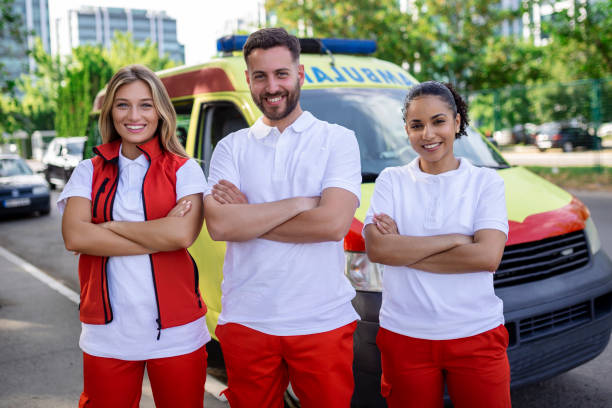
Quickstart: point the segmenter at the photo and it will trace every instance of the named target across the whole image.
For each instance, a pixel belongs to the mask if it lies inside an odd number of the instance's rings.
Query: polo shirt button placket
[[[274,160],[273,179],[278,181],[279,180],[284,180],[286,177],[286,170],[287,152],[286,146],[288,137],[287,133],[289,129],[287,129],[281,134],[277,128],[273,128],[272,131],[274,134],[273,136],[277,138],[275,145]]]
[[[440,218],[441,208],[440,193],[441,185],[440,180],[436,177],[432,177],[428,179],[429,188],[429,192],[430,196],[427,210],[426,223],[427,228],[435,229],[440,228]]]

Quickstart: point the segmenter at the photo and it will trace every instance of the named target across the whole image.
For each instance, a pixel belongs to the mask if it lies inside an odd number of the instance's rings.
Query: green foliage
[[[501,40],[496,33],[503,21],[518,15],[519,11],[500,10],[496,3],[485,0],[444,1],[438,0],[418,0],[413,3],[413,7],[405,12],[401,11],[396,0],[306,0],[299,2],[284,0],[267,0],[266,5],[267,9],[276,13],[280,26],[289,27],[294,33],[325,37],[369,38],[377,40],[378,48],[375,56],[405,67],[422,80],[433,79],[453,82],[461,91],[470,91],[490,85],[498,86],[510,83],[518,77],[541,75],[537,64],[524,68],[520,65],[525,61],[526,54],[537,54],[537,50],[511,37]],[[514,67],[519,67],[524,73],[518,74]]]
[[[277,16],[278,24],[301,36],[363,38],[376,39],[378,46],[376,57],[394,62],[409,70],[420,80],[432,79],[452,82],[461,93],[470,97],[470,114],[482,131],[489,132],[518,124],[573,119],[596,123],[612,120],[610,104],[612,83],[609,79],[599,83],[582,80],[588,78],[609,78],[612,73],[611,57],[612,39],[612,0],[574,1],[574,7],[555,13],[548,21],[545,17],[541,29],[550,38],[547,45],[534,45],[534,38],[523,38],[523,32],[505,36],[500,32],[503,25],[528,15],[527,28],[534,32],[534,6],[557,3],[545,0],[522,0],[520,9],[512,10],[501,9],[500,3],[487,0],[416,0],[404,11],[400,11],[398,0],[266,0],[266,9]]]
[[[566,77],[561,80],[585,78],[601,78],[611,75],[612,69],[612,0],[598,0],[583,2],[574,1],[574,9],[569,8],[555,13],[553,18],[543,23],[543,30],[550,33],[551,42],[547,49],[554,69]],[[566,64],[569,60],[572,64]]]
[[[36,72],[32,75],[23,75],[15,84],[20,96],[13,96],[5,94],[0,96],[0,132],[13,132],[21,128],[29,133],[37,129],[55,129],[58,136],[63,137],[85,135],[91,136],[85,151],[91,152],[91,147],[100,141],[96,128],[96,122],[91,120],[90,114],[95,96],[104,87],[115,71],[124,66],[136,63],[143,64],[154,70],[166,69],[176,64],[166,56],[160,57],[155,44],[148,41],[141,43],[135,43],[131,35],[117,32],[108,51],[99,46],[85,45],[73,49],[71,55],[61,58],[47,54],[38,38],[31,53],[36,63]],[[2,4],[9,0],[0,0]]]
[[[176,62],[170,59],[167,54],[161,57],[159,55],[156,44],[151,42],[148,38],[145,42],[139,43],[135,42],[131,33],[127,33],[115,32],[110,50],[105,54],[108,62],[114,72],[127,65],[134,64],[141,64],[146,66],[155,71],[166,69],[176,66]]]
[[[110,78],[112,71],[105,57],[101,47],[88,45],[75,48],[68,63],[60,67],[60,75],[61,79],[58,89],[57,104],[55,120],[55,129],[58,136],[80,136],[86,134],[88,123],[94,97],[99,90]]]

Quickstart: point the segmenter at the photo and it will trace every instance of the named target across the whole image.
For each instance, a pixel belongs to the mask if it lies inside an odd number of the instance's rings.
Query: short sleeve
[[[60,213],[63,214],[68,198],[76,196],[85,198],[91,200],[91,196],[93,176],[93,165],[90,158],[80,162],[74,170],[71,176],[60,195],[56,203]]]
[[[177,201],[184,197],[192,194],[203,193],[207,187],[206,179],[202,169],[194,159],[189,159],[180,167],[176,174],[176,197]]]
[[[322,189],[333,187],[342,188],[351,192],[360,200],[361,198],[361,167],[359,147],[354,132],[341,126],[334,126],[330,131],[334,133],[332,147],[322,183]]]
[[[508,237],[508,225],[506,205],[504,180],[498,174],[491,171],[491,175],[486,186],[482,191],[479,198],[474,218],[474,231],[485,229],[496,229],[502,231]]]
[[[233,157],[232,147],[233,135],[228,135],[219,142],[213,152],[211,159],[208,181],[207,188],[204,195],[208,195],[211,194],[213,186],[223,179],[227,180],[239,188],[240,188],[240,182],[239,173]]]
[[[389,169],[384,169],[379,175],[376,180],[374,189],[369,208],[364,221],[364,228],[369,224],[373,223],[373,219],[374,215],[383,213],[388,215],[393,218],[395,218],[393,211],[393,188],[391,175]]]

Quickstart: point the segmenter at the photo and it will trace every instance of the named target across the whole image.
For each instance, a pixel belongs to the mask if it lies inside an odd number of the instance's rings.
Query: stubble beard
[[[291,91],[285,91],[274,94],[263,93],[259,98],[251,92],[252,97],[256,105],[266,118],[272,121],[278,121],[284,119],[292,113],[298,105],[301,91],[298,79],[295,88]],[[287,94],[286,99],[286,105],[285,109],[281,111],[269,109],[266,109],[264,103],[264,99],[268,97],[282,96],[286,93]]]

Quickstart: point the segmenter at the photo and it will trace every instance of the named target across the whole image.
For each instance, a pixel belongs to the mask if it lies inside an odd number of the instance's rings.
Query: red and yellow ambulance
[[[474,165],[495,168],[505,182],[510,233],[503,259],[494,279],[497,295],[503,300],[506,326],[510,335],[509,354],[513,386],[539,381],[571,369],[597,356],[608,344],[612,326],[612,262],[601,249],[597,231],[586,207],[575,197],[523,168],[510,166],[498,151],[472,129],[469,134],[455,142],[455,154],[469,159]],[[376,177],[385,167],[404,165],[415,157],[403,127],[401,109],[407,88],[418,82],[400,66],[368,56],[376,49],[374,42],[351,40],[303,40],[301,61],[305,66],[305,81],[301,95],[301,106],[319,118],[354,130],[360,146],[363,182],[361,203],[344,243],[346,258],[345,274],[358,292],[353,304],[361,317],[355,336],[355,370],[356,386],[352,405],[367,407],[385,406],[380,393],[380,359],[375,343],[381,299],[381,281],[383,266],[368,261],[361,232]],[[253,102],[245,78],[245,62],[240,52],[246,36],[230,36],[218,40],[219,57],[203,64],[158,72],[171,97],[178,116],[178,133],[184,137],[187,152],[199,161],[207,175],[212,152],[219,140],[234,131],[252,125],[261,114]],[[190,250],[199,267],[201,292],[208,306],[207,323],[213,334],[221,308],[221,286],[225,244],[212,241],[205,228]],[[102,92],[95,102],[99,108]]]

